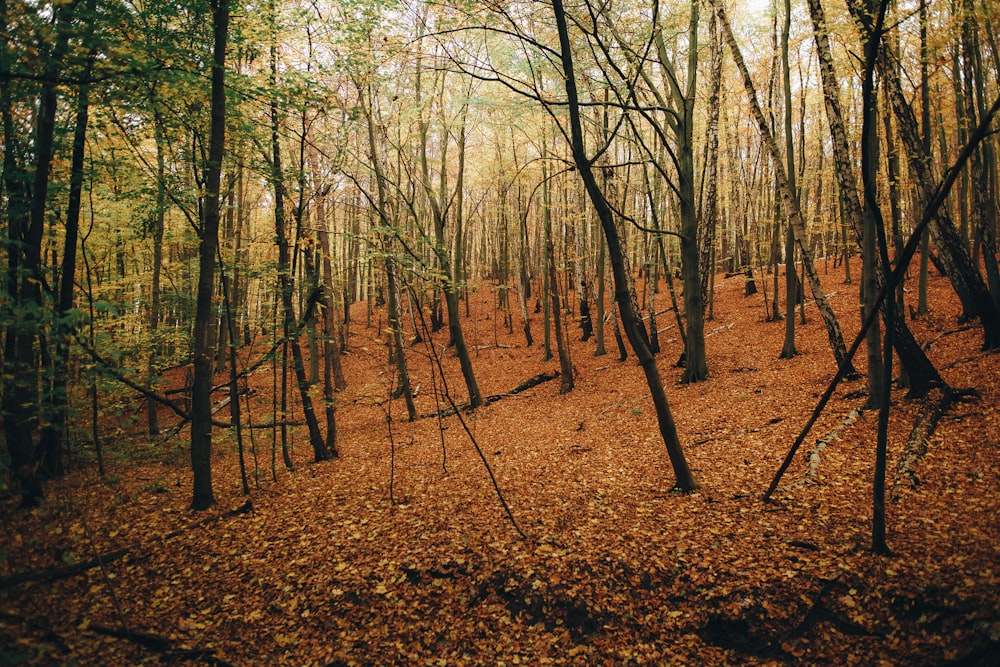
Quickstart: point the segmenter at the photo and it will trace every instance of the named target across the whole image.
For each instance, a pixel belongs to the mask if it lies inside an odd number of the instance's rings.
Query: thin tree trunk
[[[459,306],[460,291],[452,279],[452,266],[445,231],[448,198],[445,166],[446,162],[447,133],[445,133],[441,154],[440,193],[434,193],[430,179],[427,156],[428,136],[428,122],[421,118],[419,123],[420,127],[420,152],[421,170],[424,190],[431,208],[435,234],[435,245],[434,249],[440,268],[440,280],[447,310],[450,341],[454,345],[468,393],[471,407],[477,408],[483,405],[483,399],[476,380],[460,319]]]
[[[574,388],[574,380],[569,352],[563,332],[562,312],[560,301],[552,236],[552,225],[548,183],[545,167],[543,165],[543,176],[545,180],[543,184],[543,218],[547,264],[546,269],[548,276],[549,294],[547,295],[550,302],[561,373],[561,381],[560,394],[566,394]]]
[[[231,296],[233,289],[223,267],[220,271],[220,276],[225,314],[224,320],[227,326],[229,343],[226,347],[229,370],[229,402],[231,426],[236,434],[238,459],[242,488],[244,495],[248,495],[250,491],[246,470],[244,451],[243,431],[239,398],[238,370],[237,365],[235,326],[233,315]],[[220,252],[219,259],[220,268],[224,266]]]
[[[322,256],[323,301],[323,359],[324,363],[323,384],[324,409],[327,426],[326,446],[332,457],[338,457],[336,434],[336,401],[334,391],[341,391],[347,387],[341,362],[336,323],[336,298],[333,281],[333,269],[329,236],[329,224],[326,213],[326,185],[320,188],[315,201],[319,243]],[[318,174],[318,161],[312,152],[314,174]]]
[[[681,378],[681,383],[695,383],[707,379],[708,371],[704,332],[704,302],[700,267],[699,228],[695,200],[694,148],[693,144],[694,110],[697,75],[697,41],[699,17],[699,2],[692,2],[688,25],[688,53],[686,90],[682,98],[675,86],[674,98],[682,111],[677,131],[678,189],[681,227],[680,247],[681,251],[681,268],[684,287],[684,311],[687,324],[686,330],[684,371]],[[657,45],[661,52],[660,62],[669,62],[662,54],[662,38]]]
[[[596,270],[596,280],[597,284],[595,297],[596,313],[596,322],[595,333],[596,343],[595,356],[602,356],[607,354],[605,343],[605,329],[604,324],[606,307],[605,302],[606,286],[605,282],[606,276],[606,242],[602,234],[595,239],[598,245],[598,252]]]
[[[723,55],[722,47],[718,34],[717,17],[713,12],[709,22],[709,36],[711,49],[710,62],[710,76],[708,110],[709,117],[706,132],[706,172],[705,201],[702,211],[700,262],[702,295],[704,303],[710,303],[708,286],[710,274],[714,275],[715,267],[712,261],[719,214],[718,197],[718,130],[720,111],[720,97]]]
[[[864,76],[862,89],[863,109],[862,150],[862,174],[864,186],[864,210],[866,230],[878,235],[878,245],[883,271],[888,274],[891,270],[884,224],[877,198],[877,184],[879,148],[877,138],[877,104],[874,77],[876,58],[882,44],[882,32],[887,0],[881,0],[878,7],[873,6],[876,0],[868,0],[868,11],[875,15],[875,23],[864,42]],[[890,554],[886,538],[885,491],[885,477],[887,458],[888,421],[891,402],[891,397],[892,349],[893,320],[895,316],[895,294],[885,297],[886,338],[884,348],[885,354],[883,363],[885,383],[879,397],[879,405],[873,499],[872,550],[878,554]],[[869,312],[877,307],[877,296],[868,301]],[[865,321],[871,320],[873,325],[877,320],[866,315]],[[866,247],[875,245],[870,241],[866,240]]]
[[[745,89],[751,104],[751,109],[765,146],[771,157],[789,223],[792,227],[800,250],[804,267],[814,299],[826,326],[829,342],[838,366],[846,362],[846,348],[838,321],[826,298],[806,244],[807,240],[803,221],[781,159],[776,143],[758,102],[754,86],[731,29],[723,7],[712,0],[716,7],[722,28],[722,34],[732,53],[742,77]]]
[[[791,220],[791,210],[799,210],[799,193],[797,188],[792,127],[792,108],[789,53],[788,43],[791,18],[790,0],[784,0],[783,25],[781,35],[781,52],[783,95],[783,122],[785,145],[785,170],[787,177],[788,198],[793,201],[784,204],[790,207],[785,212],[786,217]],[[798,283],[795,267],[795,232],[792,225],[789,221],[786,228],[784,253],[785,257],[785,285],[786,291],[785,314],[785,335],[780,358],[787,359],[796,356],[795,339],[795,323],[794,310],[798,295]],[[804,228],[800,240],[805,243]],[[808,254],[803,244],[803,255]],[[778,160],[777,156],[773,154],[772,159]],[[779,191],[782,188],[779,180]]]
[[[988,288],[996,303],[1000,295],[1000,269],[997,262],[994,231],[996,222],[996,200],[990,197],[992,189],[990,165],[994,163],[993,141],[982,142],[972,156],[970,172],[973,185],[972,200],[972,222],[978,247],[982,250]],[[962,42],[963,68],[967,119],[974,124],[985,112],[985,83],[981,66],[981,48],[975,10],[971,0],[963,0]],[[977,266],[979,253],[974,251],[972,257]]]
[[[927,30],[928,26],[928,15],[927,0],[919,0],[918,9],[920,41],[920,60],[921,82],[920,92],[921,106],[921,136],[924,152],[929,159],[933,159],[931,134],[930,99],[930,86],[929,73],[930,59]],[[918,279],[918,302],[916,312],[919,316],[929,312],[928,301],[929,247],[929,232],[925,232],[922,240]]]
[[[80,86],[78,94],[76,120],[73,141],[69,191],[58,301],[56,308],[55,339],[56,348],[53,363],[50,414],[42,433],[42,472],[49,477],[56,477],[64,474],[63,457],[66,441],[68,393],[68,366],[72,333],[67,318],[74,305],[74,292],[77,250],[86,147],[86,137],[89,113],[89,85],[85,83]],[[86,62],[83,79],[89,78],[96,53],[96,47],[91,47]],[[95,0],[88,0],[87,11],[93,11]]]

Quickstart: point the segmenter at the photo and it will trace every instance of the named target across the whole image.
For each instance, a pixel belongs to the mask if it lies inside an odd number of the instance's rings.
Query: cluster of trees
[[[365,300],[369,324],[385,312],[389,358],[411,419],[416,417],[407,371],[408,338],[447,326],[471,408],[483,403],[461,325],[462,298],[485,280],[497,284],[500,323],[512,331],[518,318],[527,346],[533,345],[533,309],[542,310],[543,355],[560,357],[564,392],[572,389],[569,315],[603,355],[608,322],[624,359],[626,338],[645,374],[679,489],[694,489],[654,357],[661,347],[653,294],[666,282],[683,346],[683,383],[708,378],[705,333],[716,270],[746,274],[748,294],[761,286],[768,318],[785,321],[783,356],[795,355],[795,309],[807,284],[829,334],[836,369],[849,374],[852,354],[820,284],[818,259],[836,263],[862,252],[861,305],[866,315],[870,402],[883,403],[894,347],[913,392],[924,393],[942,380],[908,330],[899,277],[922,241],[915,315],[925,311],[928,260],[949,276],[968,319],[980,318],[986,348],[1000,345],[1000,277],[996,264],[997,142],[985,132],[997,107],[996,8],[986,0],[808,3],[779,2],[756,13],[722,0],[679,2],[477,2],[269,0],[265,3],[69,0],[53,3],[0,0],[6,44],[0,53],[0,94],[4,160],[0,194],[5,229],[0,317],[3,323],[2,411],[9,467],[28,506],[42,497],[42,479],[62,474],[68,445],[100,447],[97,412],[113,381],[147,395],[147,431],[159,433],[156,405],[166,405],[190,423],[195,509],[213,504],[210,457],[213,427],[233,426],[241,438],[240,387],[249,368],[272,358],[283,369],[272,424],[287,442],[289,376],[293,377],[316,461],[336,457],[336,392],[346,385],[339,355],[349,348],[351,304]],[[170,400],[156,383],[164,368],[190,368],[187,400]],[[214,421],[211,400],[217,371],[228,370],[230,421]],[[71,429],[73,415],[90,413],[93,431]],[[242,353],[260,338],[271,342],[261,357]],[[312,402],[322,383],[322,415]]]

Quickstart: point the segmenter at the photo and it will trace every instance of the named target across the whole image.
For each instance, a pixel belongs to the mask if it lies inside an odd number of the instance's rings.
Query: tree
[[[455,193],[450,193],[447,184],[447,148],[453,131],[443,123],[438,137],[441,153],[441,162],[436,191],[432,182],[428,157],[430,119],[425,116],[423,105],[418,61],[416,103],[418,108],[420,181],[430,209],[434,234],[434,253],[440,269],[439,279],[446,303],[451,344],[454,345],[469,396],[469,403],[474,409],[484,404],[475,376],[460,320],[459,306],[460,288],[455,284],[451,255],[445,232],[449,209]],[[446,91],[443,80],[440,86],[442,105]],[[459,131],[466,132],[464,126]]]
[[[202,209],[203,213],[199,244],[199,270],[194,331],[191,346],[194,369],[191,416],[191,457],[194,480],[191,509],[202,510],[215,504],[212,486],[211,461],[212,427],[211,393],[213,384],[214,330],[214,281],[217,256],[220,213],[220,188],[225,146],[226,102],[225,78],[226,54],[229,24],[229,0],[211,0],[213,35],[211,90],[211,117],[208,158],[205,168],[205,191]]]
[[[807,276],[814,299],[826,326],[829,342],[838,366],[843,365],[846,359],[846,348],[838,321],[826,298],[806,244],[807,240],[803,220],[786,172],[781,160],[777,144],[769,128],[759,103],[753,83],[734,36],[724,9],[718,0],[712,0],[721,24],[723,39],[728,45],[741,76],[756,124],[763,143],[771,158],[785,213],[792,228],[802,257],[803,267]]]
[[[395,252],[395,226],[390,216],[385,174],[375,135],[376,122],[373,113],[374,97],[371,85],[363,85],[356,82],[359,87],[361,106],[367,120],[367,133],[369,157],[377,197],[373,203],[380,223],[381,247],[387,282],[387,295],[390,360],[396,367],[397,373],[398,390],[405,399],[409,420],[414,421],[417,416],[403,342],[401,309],[399,304],[400,292],[398,285]]]
[[[14,105],[9,58],[4,54],[0,80],[0,112],[3,118],[4,152],[4,186],[7,196],[7,273],[4,283],[4,361],[2,410],[7,446],[14,475],[21,487],[22,506],[36,506],[43,496],[39,468],[57,471],[62,464],[39,461],[35,449],[36,431],[39,425],[38,403],[39,393],[35,346],[44,344],[43,260],[42,251],[49,186],[49,174],[54,155],[58,97],[58,81],[66,66],[77,2],[59,4],[50,14],[38,7],[39,14],[30,13],[24,22],[39,30],[39,65],[42,71],[41,86],[30,94],[37,99],[34,136],[29,140],[19,137]],[[13,18],[5,1],[0,7],[0,18],[6,28]]]
[[[719,224],[718,218],[720,213],[718,187],[719,138],[718,131],[720,112],[720,97],[723,63],[723,49],[719,38],[717,16],[712,12],[709,22],[710,50],[710,73],[709,96],[707,108],[708,118],[706,133],[705,198],[701,213],[702,223],[700,227],[700,280],[703,303],[708,303],[709,317],[711,319],[713,311],[711,296],[709,289],[710,278],[713,285],[715,269],[714,255],[716,235]]]
[[[792,125],[792,107],[789,50],[789,36],[791,21],[791,0],[784,0],[783,20],[780,41],[782,84],[783,130],[785,149],[785,164],[784,171],[787,176],[788,198],[793,209],[800,210],[799,195],[796,177],[794,145]],[[796,353],[794,332],[795,328],[794,310],[798,299],[799,288],[795,266],[795,247],[796,233],[791,222],[786,227],[784,252],[785,260],[785,289],[786,295],[784,321],[785,325],[785,336],[780,358],[792,358]],[[780,193],[783,187],[779,182],[778,189]],[[777,155],[772,155],[772,159],[778,161]],[[804,257],[803,264],[807,261]]]
[[[543,136],[542,163],[543,217],[545,257],[548,292],[545,296],[549,305],[549,310],[554,317],[553,322],[561,373],[560,395],[570,392],[574,388],[573,368],[571,363],[568,343],[563,331],[563,316],[561,308],[554,247],[552,236],[551,194],[551,179],[547,170],[547,156],[546,141]]]
[[[270,102],[270,155],[266,156],[270,169],[269,175],[274,192],[274,211],[275,233],[278,250],[278,261],[277,266],[280,297],[282,309],[282,323],[285,342],[290,346],[293,359],[293,368],[312,447],[315,462],[328,460],[332,456],[319,428],[309,389],[309,385],[298,335],[294,307],[294,284],[286,225],[285,206],[286,188],[281,156],[282,149],[280,139],[281,122],[279,108],[276,100],[273,96]],[[272,24],[273,35],[271,44],[270,83],[276,87],[277,81],[277,66],[276,25]],[[301,216],[301,206],[296,214]]]
[[[984,335],[983,349],[994,349],[1000,346],[1000,308],[994,300],[971,258],[966,247],[946,210],[939,208],[930,229],[932,237],[939,251],[939,258],[952,285],[963,305],[965,319],[979,318],[983,325]],[[901,139],[906,150],[911,176],[916,184],[925,209],[933,198],[935,178],[931,162],[924,150],[917,121],[911,105],[903,90],[899,75],[898,56],[891,44],[883,43],[877,54],[877,69],[887,90],[897,122]],[[848,7],[866,36],[871,36],[873,28],[872,20],[858,0],[848,0]]]
[[[615,298],[626,334],[644,372],[656,411],[659,426],[676,478],[676,488],[689,492],[698,486],[684,456],[673,418],[654,359],[639,329],[636,315],[629,297],[620,241],[611,210],[598,184],[592,167],[593,163],[584,146],[579,97],[577,90],[575,68],[567,21],[561,0],[553,0],[552,6],[559,40],[559,56],[567,100],[567,109],[569,116],[569,130],[573,159],[602,225],[608,248],[608,253],[614,277]]]
[[[82,72],[83,83],[79,86],[72,149],[70,177],[60,281],[53,326],[55,341],[51,386],[49,393],[49,415],[45,420],[41,441],[43,473],[51,477],[61,476],[64,471],[63,460],[66,443],[66,429],[68,421],[69,359],[72,335],[75,325],[73,313],[77,250],[80,214],[84,176],[86,140],[90,109],[90,86],[86,81],[90,76],[98,49],[92,37],[96,20],[94,0],[89,0],[82,13],[89,18],[83,40],[89,47]]]
[[[659,3],[654,3],[649,43],[638,50],[624,37],[606,8],[591,7],[591,13],[603,19],[603,25],[594,20],[590,33],[607,62],[608,75],[614,73],[617,85],[612,85],[619,107],[625,110],[622,117],[633,127],[633,135],[660,177],[670,185],[679,202],[681,271],[684,288],[684,312],[686,320],[683,383],[700,382],[708,377],[704,332],[705,297],[702,278],[699,222],[695,191],[694,136],[698,59],[699,1],[690,3],[686,34],[687,43],[686,64],[683,81],[659,24]],[[634,119],[633,108],[651,128],[656,142],[670,158],[673,174],[657,158],[658,153],[648,147]],[[645,66],[643,50],[653,46],[664,81],[662,90]],[[627,67],[616,63],[612,44],[624,53],[627,65],[638,69],[637,75],[629,72]],[[644,104],[637,83],[640,77],[654,104]],[[601,38],[602,28],[606,28],[615,41]],[[662,109],[662,117],[651,112],[649,108]]]
[[[858,244],[862,244],[864,219],[850,146],[843,116],[839,85],[829,41],[825,12],[820,0],[809,0],[808,4],[813,25],[828,124],[831,138],[841,211]],[[902,316],[894,319],[895,330],[892,341],[910,380],[911,393],[917,396],[923,396],[935,385],[944,383],[939,374],[913,336]],[[869,300],[882,289],[885,279],[884,269],[872,256],[874,266],[874,295],[869,285]],[[869,367],[869,401],[875,401],[879,392],[878,377]],[[874,358],[869,358],[869,363],[881,368],[881,363]],[[874,232],[869,234],[874,245]],[[870,353],[878,346],[873,344]]]

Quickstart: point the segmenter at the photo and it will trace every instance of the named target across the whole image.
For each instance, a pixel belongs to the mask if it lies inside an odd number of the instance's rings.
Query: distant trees
[[[921,3],[913,16],[897,13],[892,39],[881,39],[875,62],[881,106],[866,105],[846,53],[872,30],[870,4],[850,0],[846,14],[810,0],[808,24],[783,6],[783,39],[766,54],[751,53],[752,20],[723,3],[546,3],[451,4],[362,2],[304,5],[273,0],[264,12],[245,12],[224,0],[209,5],[153,2],[128,7],[90,0],[41,5],[0,0],[0,17],[10,38],[0,58],[2,273],[3,376],[0,385],[8,467],[27,506],[41,500],[44,478],[61,474],[70,452],[90,451],[122,405],[143,394],[148,438],[165,431],[158,405],[190,420],[195,508],[211,504],[212,431],[239,419],[272,427],[272,460],[300,415],[316,461],[336,454],[337,391],[346,385],[337,355],[351,347],[352,326],[378,330],[409,418],[418,418],[410,365],[424,315],[447,330],[472,408],[485,401],[473,365],[477,342],[462,323],[476,303],[476,285],[496,285],[496,325],[512,331],[519,316],[526,346],[555,334],[566,391],[573,380],[570,327],[602,355],[607,324],[626,358],[625,337],[644,370],[680,488],[694,488],[666,400],[661,350],[683,358],[678,381],[708,380],[712,347],[703,330],[716,268],[734,272],[776,271],[759,305],[795,304],[797,254],[838,365],[846,363],[843,332],[819,280],[822,264],[862,251],[867,308],[893,268],[877,258],[879,226],[862,204],[858,149],[866,109],[871,152],[898,145],[902,158],[871,167],[875,205],[896,201],[887,251],[895,259],[950,160],[988,111],[997,86],[994,7],[973,1]],[[996,137],[991,135],[975,152],[948,203],[937,213],[923,256],[945,271],[968,318],[982,322],[985,348],[1000,346],[1000,272],[997,268]],[[275,395],[242,416],[212,417],[215,373],[230,364],[230,385],[237,390],[251,368],[273,363]],[[900,312],[885,321],[914,395],[942,381]],[[872,332],[867,367],[872,403],[893,378],[879,378],[879,331]],[[167,388],[162,376],[174,367],[186,386]],[[947,96],[949,113],[932,114],[933,96]],[[363,323],[349,313],[357,299],[365,302]],[[94,333],[87,343],[74,335],[83,322]],[[793,322],[783,352],[795,352]]]

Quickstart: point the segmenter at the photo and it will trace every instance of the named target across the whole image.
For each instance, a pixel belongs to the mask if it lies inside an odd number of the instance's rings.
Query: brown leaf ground
[[[798,357],[778,361],[784,325],[765,322],[762,296],[743,298],[743,279],[718,277],[715,319],[707,325],[710,380],[680,387],[676,328],[662,332],[659,362],[686,452],[703,488],[686,496],[670,492],[673,480],[640,370],[632,360],[593,356],[593,343],[572,343],[577,389],[560,397],[556,380],[499,401],[466,417],[527,540],[519,537],[507,520],[469,438],[455,416],[407,423],[402,401],[384,402],[391,385],[377,328],[364,328],[364,305],[358,304],[338,419],[339,460],[314,465],[304,430],[293,429],[295,470],[271,479],[271,431],[254,432],[258,474],[250,511],[181,529],[242,505],[234,444],[217,430],[214,470],[218,509],[191,513],[185,431],[146,444],[119,444],[105,482],[87,465],[48,487],[48,501],[28,513],[4,498],[0,610],[0,664],[156,664],[166,654],[97,632],[102,627],[157,635],[176,662],[219,661],[240,665],[793,664],[989,664],[1000,651],[1000,523],[1000,439],[997,355],[980,355],[981,329],[972,329],[938,338],[928,353],[954,388],[975,387],[982,397],[950,406],[917,468],[918,486],[904,486],[888,509],[891,558],[869,553],[876,413],[867,411],[822,452],[818,480],[806,483],[804,455],[798,455],[771,505],[759,498],[834,371],[818,312],[807,306],[808,324],[798,329]],[[466,328],[483,394],[501,393],[558,364],[523,346],[518,312],[512,335],[498,322],[491,288],[472,293]],[[932,313],[911,325],[924,342],[956,327],[957,305],[944,278],[931,280]],[[863,378],[842,384],[806,443],[807,450],[865,401]],[[890,431],[889,485],[921,404],[896,391]],[[12,585],[9,576],[83,561],[125,547],[130,554],[74,577]],[[847,336],[858,330],[856,291],[833,268],[823,277]],[[420,412],[437,411],[425,345],[409,351]],[[447,356],[448,385],[457,401],[465,395],[455,360]],[[270,392],[270,371],[254,375],[258,398]],[[270,408],[259,407],[254,421],[270,421]]]

